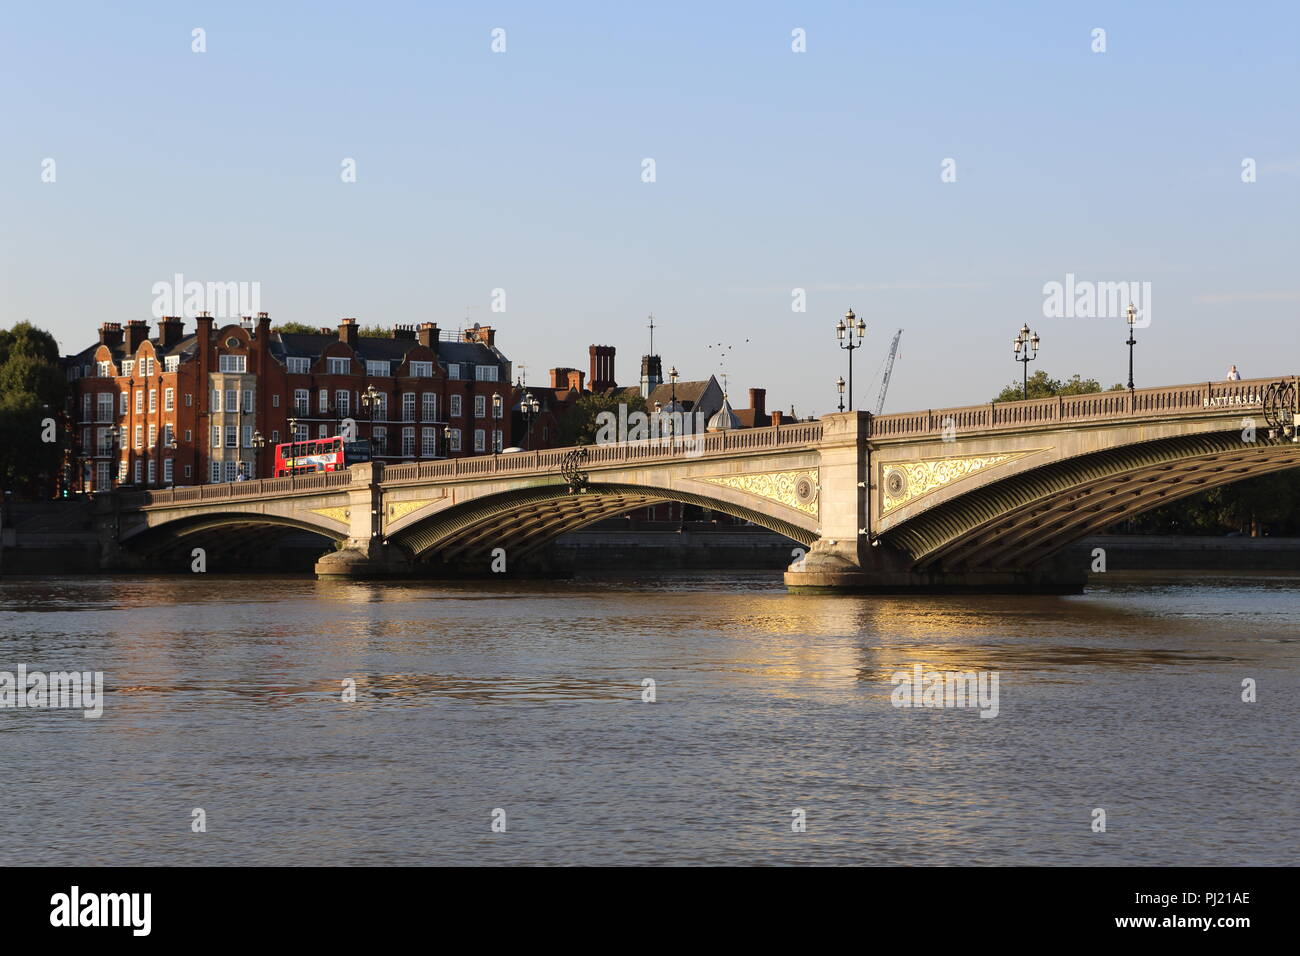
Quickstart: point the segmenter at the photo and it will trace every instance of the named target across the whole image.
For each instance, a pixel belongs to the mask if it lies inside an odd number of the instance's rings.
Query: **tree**
[[[273,326],[271,331],[289,334],[321,334],[320,328],[299,322],[287,322]]]
[[[59,362],[59,350],[55,337],[25,321],[8,330],[0,330],[0,484],[4,489],[27,494],[52,493],[65,447],[63,429],[58,426],[67,393],[67,383]]]
[[[562,446],[585,444],[594,444],[598,430],[597,417],[602,412],[610,412],[618,417],[620,405],[625,405],[627,414],[646,411],[645,399],[641,395],[621,396],[592,393],[577,400],[559,422],[559,441]]]
[[[1053,379],[1043,370],[1039,370],[1028,378],[1028,398],[1048,398],[1060,395],[1075,395],[1096,393],[1102,391],[1100,384],[1096,379],[1083,379],[1078,372],[1065,382]],[[1025,390],[1023,384],[1012,383],[1002,390],[992,401],[997,402],[1019,401],[1025,398]],[[1108,390],[1123,390],[1124,386],[1117,384]]]

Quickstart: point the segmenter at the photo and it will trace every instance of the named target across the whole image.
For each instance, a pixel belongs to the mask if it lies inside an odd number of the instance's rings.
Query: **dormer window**
[[[237,355],[223,354],[219,356],[219,371],[225,373],[242,373],[246,372],[247,355]]]
[[[433,377],[433,363],[426,361],[413,361],[410,363],[411,375],[415,377]]]
[[[309,374],[311,361],[308,357],[289,357],[287,360],[287,369],[290,374]]]
[[[350,373],[351,360],[347,358],[333,357],[328,358],[328,374],[345,375]]]

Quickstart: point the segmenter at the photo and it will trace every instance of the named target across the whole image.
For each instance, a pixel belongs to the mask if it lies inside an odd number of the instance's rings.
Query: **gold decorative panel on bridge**
[[[311,509],[311,512],[342,523],[347,524],[350,516],[350,509],[346,507],[331,507],[333,508]]]
[[[387,505],[387,516],[390,523],[395,522],[418,510],[441,500],[446,494],[434,498],[397,502]]]
[[[885,463],[880,464],[879,488],[881,492],[881,515],[886,514],[948,485],[1002,464],[1025,457],[1035,451],[1026,451],[976,456],[966,456]]]
[[[815,468],[775,472],[705,477],[701,477],[696,480],[716,484],[772,501],[811,516],[817,516],[818,472]]]

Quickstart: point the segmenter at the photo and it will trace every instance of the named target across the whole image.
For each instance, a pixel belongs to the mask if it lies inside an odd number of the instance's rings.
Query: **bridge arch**
[[[505,547],[516,560],[534,551],[563,534],[580,529],[602,519],[647,506],[672,501],[703,506],[762,526],[807,546],[817,539],[816,533],[774,516],[722,499],[671,488],[631,484],[595,482],[579,493],[571,493],[567,485],[559,484],[512,490],[475,499],[439,512],[392,535],[388,542],[402,547],[417,560],[462,560],[489,553],[494,547]]]
[[[1054,462],[986,484],[925,510],[880,536],[908,553],[918,569],[954,571],[1028,568],[1075,542],[1149,510],[1205,490],[1263,474],[1300,466],[1300,446],[1289,442],[1243,443],[1238,431],[1179,436],[1106,449]]]
[[[121,545],[144,560],[155,563],[171,558],[187,561],[192,548],[201,547],[213,560],[236,559],[241,555],[251,556],[279,542],[289,532],[306,532],[319,537],[322,551],[327,551],[348,538],[344,527],[335,528],[295,516],[243,511],[223,511],[181,516],[122,529],[119,539]]]

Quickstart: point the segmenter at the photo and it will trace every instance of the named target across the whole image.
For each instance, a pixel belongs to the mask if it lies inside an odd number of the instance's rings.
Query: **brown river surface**
[[[0,671],[102,670],[106,689],[101,719],[66,710],[0,709],[5,808],[0,820],[3,864],[1111,864],[1293,864],[1300,862],[1300,622],[1296,576],[1110,576],[1081,597],[840,597],[787,595],[776,573],[741,571],[538,582],[323,583],[306,576],[77,577],[0,579]],[[976,710],[892,707],[890,675],[920,662],[928,670],[997,672],[999,714],[986,720]],[[1258,702],[1241,701],[1245,678],[1257,682]],[[1093,809],[1105,809],[1107,832],[1092,832]],[[205,811],[207,832],[191,832],[194,808]],[[343,681],[356,681],[356,702],[343,702]],[[506,832],[492,832],[495,809],[505,811]],[[806,832],[792,831],[792,811],[803,810]],[[655,702],[642,701],[644,679],[654,680]]]

